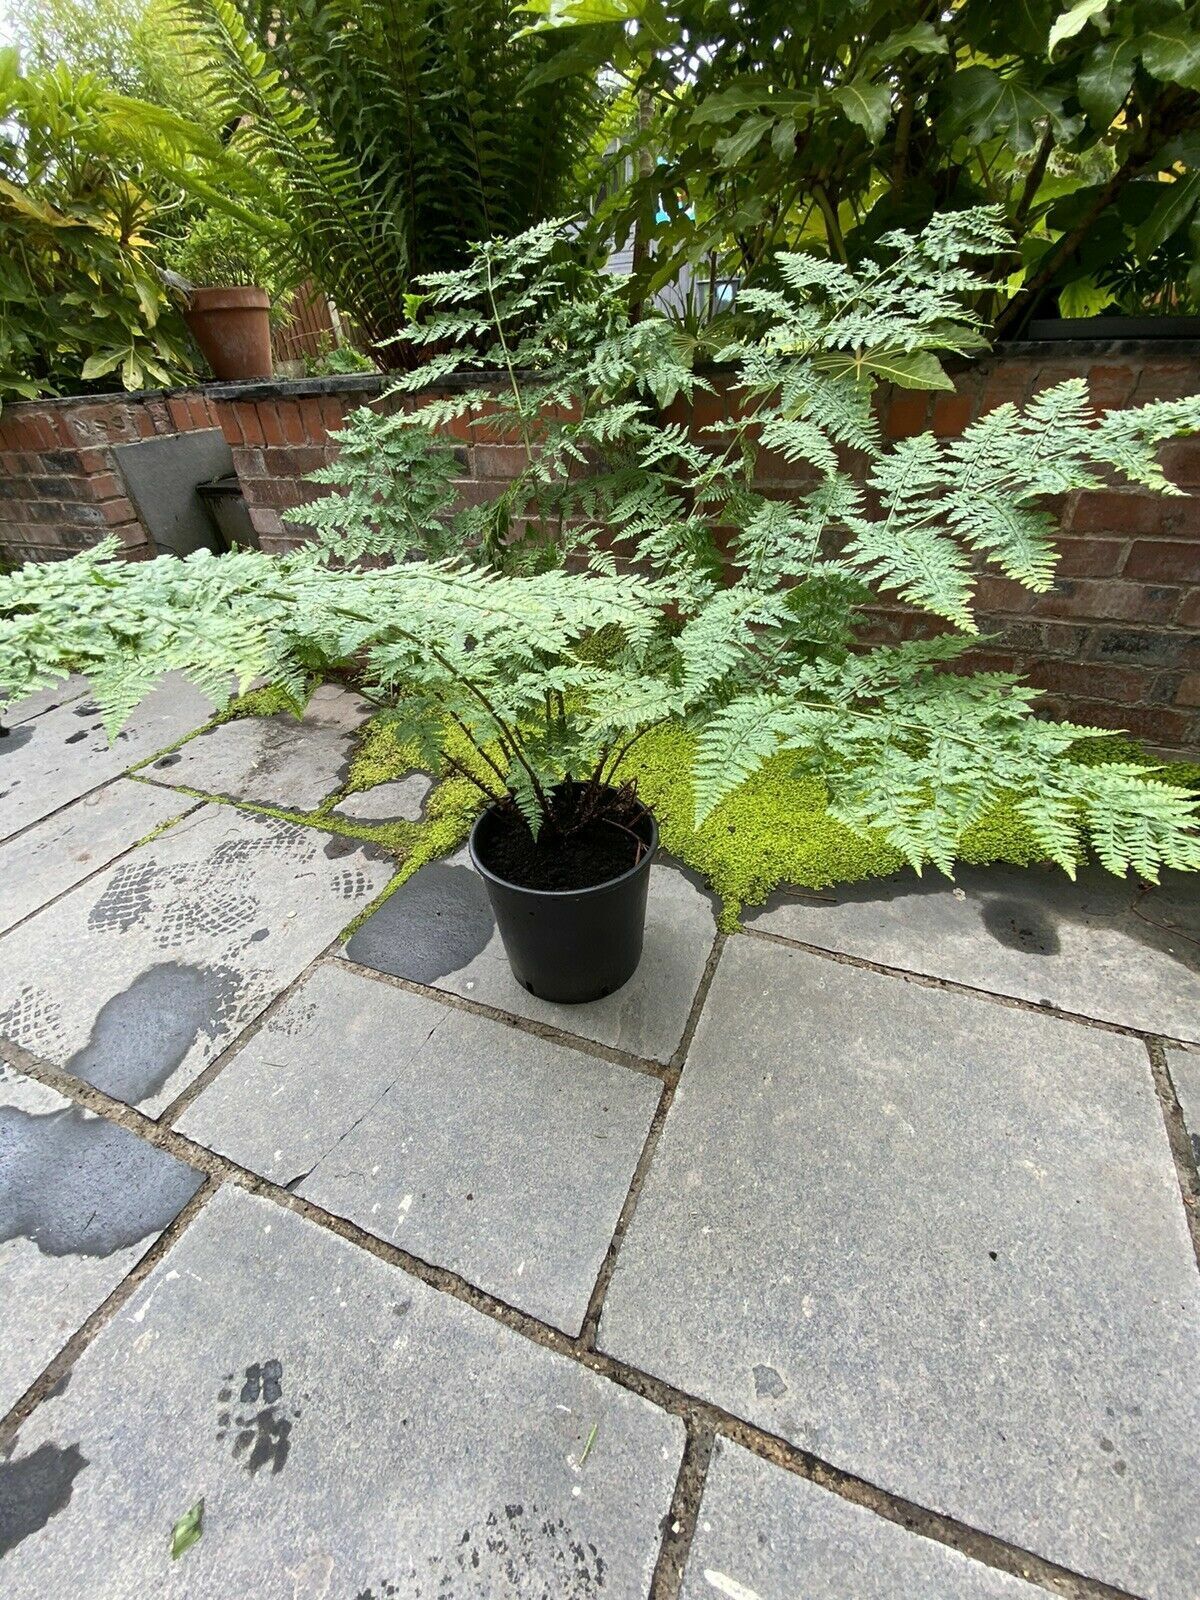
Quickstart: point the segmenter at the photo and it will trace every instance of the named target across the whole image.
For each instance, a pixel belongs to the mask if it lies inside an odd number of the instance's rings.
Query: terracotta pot
[[[269,320],[270,296],[261,288],[244,286],[194,288],[183,316],[217,380],[271,379],[273,375]]]

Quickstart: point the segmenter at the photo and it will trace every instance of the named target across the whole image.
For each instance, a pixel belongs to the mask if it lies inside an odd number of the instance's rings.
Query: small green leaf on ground
[[[581,1469],[586,1462],[590,1453],[596,1438],[598,1430],[598,1423],[593,1423],[578,1463]]]
[[[202,1531],[204,1501],[202,1497],[174,1524],[171,1540],[171,1556],[173,1560],[180,1558],[192,1545],[199,1541]]]

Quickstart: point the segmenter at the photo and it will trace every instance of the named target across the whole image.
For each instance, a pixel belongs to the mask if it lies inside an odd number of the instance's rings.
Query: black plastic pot
[[[632,977],[641,958],[650,865],[658,844],[658,828],[651,813],[645,810],[634,828],[647,847],[637,863],[618,877],[588,888],[577,890],[538,890],[514,884],[494,874],[485,863],[489,838],[498,810],[491,806],[476,820],[469,839],[470,859],[484,881],[514,977],[527,991],[544,1000],[573,1004],[597,1000],[616,991]]]

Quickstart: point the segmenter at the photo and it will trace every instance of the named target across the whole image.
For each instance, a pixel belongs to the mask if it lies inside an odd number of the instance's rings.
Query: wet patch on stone
[[[455,1600],[493,1600],[496,1595],[522,1593],[527,1575],[538,1574],[538,1592],[555,1600],[591,1600],[605,1593],[607,1564],[594,1542],[577,1533],[564,1518],[518,1501],[489,1512],[480,1522],[467,1526],[447,1551],[427,1555],[421,1564],[410,1564],[406,1572],[394,1574],[357,1593],[354,1600],[389,1600],[398,1595],[451,1597]]]
[[[429,985],[463,968],[487,947],[496,926],[482,879],[468,866],[434,863],[419,871],[362,924],[347,944],[345,954],[349,959],[376,970]]]
[[[0,1559],[31,1535],[41,1530],[68,1505],[72,1497],[75,1479],[89,1464],[78,1443],[62,1447],[46,1442],[27,1456],[0,1461]]]
[[[117,1098],[133,1104],[156,1093],[165,1084],[200,1035],[215,1039],[234,1011],[242,983],[240,975],[229,966],[202,967],[170,962],[153,966],[104,1004],[97,1016],[87,1044],[64,1064],[68,1071]]]
[[[232,1409],[236,1379],[233,1374],[226,1374],[218,1394],[217,1443],[230,1440],[233,1459],[253,1478],[266,1466],[274,1477],[283,1471],[289,1455],[293,1425],[303,1414],[299,1407],[292,1407],[288,1416],[283,1405],[283,1367],[278,1357],[254,1362],[245,1368],[238,1401],[243,1408],[262,1403],[259,1410],[246,1414]]]
[[[106,1257],[158,1234],[170,1223],[202,1184],[203,1175],[115,1124],[74,1107],[39,1115],[14,1106],[0,1106],[0,1244],[28,1238],[44,1256]]]

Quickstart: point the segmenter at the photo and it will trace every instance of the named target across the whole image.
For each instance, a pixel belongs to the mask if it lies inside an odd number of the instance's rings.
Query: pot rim
[[[187,310],[201,314],[217,311],[269,310],[271,301],[267,291],[258,286],[246,285],[194,285],[188,292]]]
[[[659,831],[657,821],[649,807],[639,801],[644,814],[650,822],[651,836],[645,855],[622,873],[596,884],[570,889],[540,889],[516,883],[501,876],[481,861],[476,845],[477,831],[487,819],[500,810],[499,804],[493,802],[479,814],[472,826],[468,841],[468,850],[472,864],[482,877],[510,891],[550,899],[580,898],[608,890],[625,883],[639,873],[647,870],[659,846]]]

